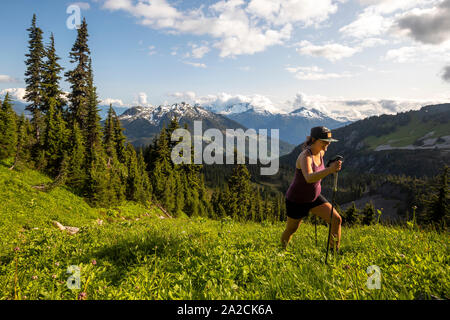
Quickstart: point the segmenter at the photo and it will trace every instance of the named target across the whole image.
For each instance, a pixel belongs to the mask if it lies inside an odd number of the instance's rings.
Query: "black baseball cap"
[[[330,129],[327,128],[322,126],[318,126],[311,129],[311,134],[310,132],[311,137],[325,141],[332,142],[337,142],[338,140],[332,138],[332,134]]]

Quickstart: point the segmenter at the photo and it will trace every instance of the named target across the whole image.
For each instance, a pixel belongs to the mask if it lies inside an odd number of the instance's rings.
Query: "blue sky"
[[[273,112],[287,112],[301,106],[358,118],[374,114],[391,113],[413,109],[429,103],[450,102],[450,27],[450,0],[253,0],[191,1],[151,0],[96,0],[80,2],[53,0],[17,0],[1,2],[0,25],[2,44],[0,51],[0,93],[10,92],[20,99],[24,88],[24,56],[27,51],[27,30],[34,12],[37,16],[37,24],[44,32],[45,43],[52,31],[55,36],[57,53],[65,70],[71,69],[68,56],[77,32],[66,27],[68,16],[66,10],[70,4],[78,5],[88,24],[96,85],[101,100],[123,106],[142,105],[156,105],[181,101],[205,104],[226,104],[232,102],[249,102]],[[67,83],[62,82],[63,89],[69,91]]]

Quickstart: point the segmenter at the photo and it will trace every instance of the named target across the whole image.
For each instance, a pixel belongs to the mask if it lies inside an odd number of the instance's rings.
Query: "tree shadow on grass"
[[[140,238],[120,240],[116,243],[103,247],[96,251],[92,252],[86,260],[93,257],[97,258],[97,262],[100,266],[104,261],[108,265],[112,265],[112,268],[108,268],[106,273],[104,279],[115,284],[120,283],[126,276],[130,270],[137,265],[142,264],[140,260],[147,256],[151,258],[150,261],[154,258],[158,259],[166,256],[176,255],[177,249],[182,243],[182,239],[170,239],[170,242],[166,237],[159,235],[153,235],[148,238],[145,238],[143,242]]]

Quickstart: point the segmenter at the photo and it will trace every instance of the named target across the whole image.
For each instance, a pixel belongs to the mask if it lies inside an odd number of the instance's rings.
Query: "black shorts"
[[[286,215],[291,218],[294,219],[301,219],[307,216],[308,216],[310,210],[313,208],[323,204],[329,202],[324,196],[320,195],[319,195],[315,201],[308,203],[297,203],[290,201],[289,200],[285,198],[286,208]]]

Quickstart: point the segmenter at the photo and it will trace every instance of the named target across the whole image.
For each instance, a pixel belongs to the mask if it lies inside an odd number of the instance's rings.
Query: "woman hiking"
[[[286,249],[288,244],[304,218],[307,217],[310,212],[326,221],[330,224],[330,214],[332,206],[326,198],[321,195],[321,180],[325,177],[341,170],[342,161],[336,161],[331,163],[329,167],[325,168],[323,157],[330,143],[334,141],[339,141],[332,138],[331,131],[325,127],[321,126],[312,128],[310,135],[302,146],[303,150],[298,157],[296,163],[295,175],[293,180],[285,195],[287,222],[286,228],[281,237],[283,249]],[[330,243],[331,248],[339,249],[341,233],[341,226],[342,218],[334,208],[333,210]]]

